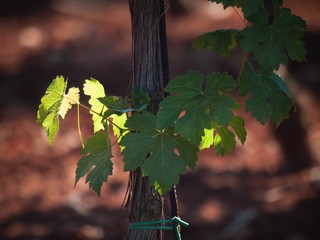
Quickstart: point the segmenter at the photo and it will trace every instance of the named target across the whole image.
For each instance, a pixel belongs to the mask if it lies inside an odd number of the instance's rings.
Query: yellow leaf
[[[103,129],[104,129],[104,127],[102,123],[103,118],[102,116],[107,109],[98,99],[98,98],[106,96],[104,88],[102,84],[97,80],[93,78],[86,80],[84,85],[83,86],[83,90],[85,95],[90,96],[89,104],[91,105],[91,111],[94,128],[94,132],[97,132]],[[98,113],[102,115],[100,115],[96,114]]]
[[[59,112],[59,115],[64,119],[67,112],[71,109],[73,103],[74,104],[78,104],[79,102],[79,97],[80,99],[79,92],[80,92],[79,88],[77,88],[73,87],[69,89],[68,93],[64,95]]]

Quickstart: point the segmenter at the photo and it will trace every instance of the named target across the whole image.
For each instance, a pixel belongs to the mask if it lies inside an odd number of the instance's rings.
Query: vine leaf
[[[104,114],[104,116],[105,118],[110,116],[113,114],[121,115],[121,114],[135,111],[140,112],[146,109],[147,108],[147,104],[142,104],[144,105],[139,106],[139,108],[134,108],[136,107],[132,106],[132,101],[133,100],[124,98],[117,96],[106,96],[102,98],[98,98],[98,99],[107,109]]]
[[[242,144],[243,145],[245,143],[247,134],[244,124],[244,119],[242,117],[238,116],[233,116],[231,119],[230,125],[236,135]]]
[[[218,126],[214,129],[215,131],[215,133],[213,141],[214,148],[217,153],[223,156],[230,152],[229,151],[234,149],[236,144],[235,137],[234,133],[230,131],[227,127],[222,126]]]
[[[138,87],[134,87],[132,90],[132,99],[133,105],[135,109],[139,109],[143,110],[146,109],[151,100],[151,99],[148,92],[144,91],[143,89]]]
[[[245,17],[247,18],[258,10],[263,7],[263,1],[265,0],[253,0],[255,1],[249,0],[209,0],[209,1],[218,3],[222,3],[224,6],[224,8],[231,7],[231,6],[236,7],[241,7]]]
[[[233,131],[231,131],[228,127],[220,126],[213,124],[213,128],[209,129],[205,129],[200,146],[201,150],[213,146],[217,154],[222,155],[222,156],[227,154],[234,149],[236,145],[235,136],[237,136],[241,143],[244,144],[246,137],[246,131],[244,125],[244,121],[242,117],[236,116],[232,116],[230,123],[230,125]]]
[[[125,124],[127,120],[127,116],[126,114],[116,115],[118,114],[113,114],[112,116],[111,114],[112,121],[113,123],[117,125],[118,126],[114,126],[113,124],[113,135],[117,137],[117,141],[120,142],[123,135],[124,136],[127,132],[128,131],[123,131],[125,128]]]
[[[247,64],[242,76],[240,83],[240,94],[243,96],[249,94],[251,96],[246,100],[245,105],[245,111],[251,111],[253,117],[255,117],[259,122],[263,124],[270,119],[277,125],[278,125],[285,119],[289,117],[289,111],[293,104],[289,90],[284,83],[282,78],[278,75],[273,72],[263,72],[260,74],[258,74],[253,70],[251,65]]]
[[[303,31],[306,30],[306,23],[299,17],[292,14],[291,13],[290,9],[284,8],[280,8],[276,13],[274,21],[270,26],[268,22],[268,10],[263,10],[250,17],[250,21],[253,21],[253,26],[246,27],[242,32],[242,40],[240,41],[240,45],[243,50],[249,52],[253,51],[253,56],[263,69],[278,69],[280,64],[286,64],[288,59],[287,55],[293,60],[300,61],[304,61],[305,59],[306,52],[303,41],[301,39],[303,35]]]
[[[111,160],[112,156],[112,152],[111,147],[109,136],[106,132],[98,132],[90,138],[89,138],[82,151],[82,157],[77,164],[75,186],[80,178],[89,172],[86,178],[86,183],[90,182],[89,183],[89,187],[94,190],[99,197],[103,182],[107,182],[108,176],[112,175],[113,165]]]
[[[219,55],[223,57],[229,57],[231,54],[232,50],[236,48],[237,43],[237,39],[236,38],[239,31],[234,29],[228,29],[224,30],[219,30],[212,32],[206,33],[197,38],[193,43],[193,47],[197,49],[211,49]]]
[[[106,96],[104,97],[98,98],[98,99],[106,108],[107,109],[104,114],[104,118],[106,118],[112,115],[113,114],[117,114],[122,115],[120,114],[125,113],[131,111],[130,104],[130,103],[128,100],[118,96]]]
[[[214,132],[214,129],[212,128],[208,129],[204,129],[204,136],[203,134],[199,149],[202,150],[208,148],[210,148],[213,143],[214,135],[213,137]]]
[[[162,128],[173,125],[178,134],[197,146],[201,141],[201,139],[204,134],[204,129],[210,129],[212,126],[212,122],[218,125],[225,126],[227,127],[233,115],[232,109],[238,108],[238,104],[236,102],[227,92],[235,87],[235,84],[232,77],[226,73],[215,72],[208,75],[204,82],[204,77],[197,71],[188,71],[185,75],[181,75],[170,81],[165,90],[170,93],[170,96],[165,98],[160,104],[158,115],[160,126]],[[207,86],[203,89],[203,83]]]
[[[63,98],[59,112],[59,115],[64,119],[66,114],[71,108],[73,104],[79,104],[79,98],[80,100],[79,92],[80,92],[79,88],[71,87],[68,92]]]
[[[116,125],[113,125],[113,129],[115,136],[120,138],[124,133],[117,127],[124,128],[124,124],[127,118],[126,114],[120,111],[124,108],[128,108],[128,103],[126,100],[119,97],[111,96],[106,96],[104,88],[102,84],[96,79],[90,78],[85,81],[83,88],[84,94],[90,97],[89,102],[91,106],[91,111],[94,128],[94,133],[105,129],[104,120],[109,117],[113,118],[112,122]],[[119,111],[115,115],[115,109]]]
[[[49,144],[53,145],[52,144],[55,136],[59,128],[59,114],[63,119],[67,112],[71,107],[71,105],[79,102],[79,88],[71,88],[66,96],[65,93],[67,86],[67,81],[65,81],[63,76],[57,76],[51,83],[47,89],[44,96],[41,99],[41,103],[37,112],[37,122],[40,123],[45,130],[48,138]]]
[[[90,97],[89,102],[91,106],[91,111],[94,129],[94,133],[104,129],[103,120],[103,116],[106,110],[107,110],[104,106],[98,99],[99,98],[105,97],[105,91],[103,86],[97,79],[92,78],[85,80],[83,87],[84,94]]]
[[[148,112],[144,111],[144,112],[135,114],[127,120],[126,127],[128,127],[131,131],[122,138],[120,145],[125,148],[121,151],[124,157],[125,167],[125,171],[134,170],[140,166],[145,176],[149,176],[150,182],[157,186],[157,190],[162,194],[164,194],[171,189],[172,185],[178,183],[180,174],[185,174],[187,166],[194,170],[197,157],[198,148],[174,132],[172,128],[168,128],[162,129],[158,124],[156,116]]]

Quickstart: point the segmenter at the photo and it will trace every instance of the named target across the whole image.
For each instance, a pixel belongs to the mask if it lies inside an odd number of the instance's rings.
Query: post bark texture
[[[148,110],[154,113],[158,112],[159,104],[163,96],[161,65],[161,55],[160,48],[159,27],[161,12],[161,6],[162,0],[129,0],[129,4],[131,16],[132,30],[132,50],[133,54],[132,63],[132,87],[139,87],[147,91],[150,95],[151,99],[151,103]],[[126,204],[129,220],[131,222],[137,222],[159,220],[162,218],[163,203],[162,198],[156,190],[150,185],[147,177],[143,176],[140,168],[135,171],[130,172],[130,176],[128,190],[127,204]],[[128,230],[125,240],[159,240],[163,237],[159,230]]]

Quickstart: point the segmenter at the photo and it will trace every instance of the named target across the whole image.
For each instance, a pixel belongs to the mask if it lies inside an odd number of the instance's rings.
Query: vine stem
[[[97,112],[93,110],[89,107],[68,97],[64,95],[63,97],[66,98],[71,101],[75,104],[76,104],[81,107],[103,118],[104,119],[105,119],[111,124],[118,128],[120,130],[126,132],[124,131],[129,131],[129,129],[125,129],[119,126],[109,119],[108,118],[104,118],[104,116],[100,113]]]
[[[247,61],[248,53],[246,52],[244,53],[243,54],[240,67],[239,73],[237,77],[236,82],[239,87],[240,84],[240,80],[244,70],[246,61]]]
[[[77,119],[78,131],[82,147],[83,148],[84,148],[84,144],[82,136],[80,121],[80,106],[81,105],[77,104]]]

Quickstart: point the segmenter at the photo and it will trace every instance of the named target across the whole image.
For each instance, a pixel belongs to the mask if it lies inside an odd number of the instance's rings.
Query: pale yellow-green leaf
[[[115,136],[117,137],[118,141],[119,143],[121,139],[127,132],[128,131],[122,132],[118,127],[125,129],[125,126],[124,126],[127,120],[127,116],[125,112],[124,114],[123,114],[119,116],[115,114],[114,114],[111,116],[112,120],[115,125],[113,125],[113,131]]]
[[[214,141],[213,136],[214,129],[213,128],[211,129],[204,129],[204,136],[202,136],[202,140],[200,146],[200,150],[202,150],[208,148],[212,145]]]
[[[71,108],[73,104],[79,104],[79,98],[80,100],[79,92],[80,92],[79,88],[71,87],[73,88],[70,88],[67,94],[64,94],[62,102],[60,107],[59,112],[58,114],[64,119],[66,114]]]
[[[57,76],[51,83],[47,89],[44,96],[41,99],[41,103],[38,110],[37,115],[37,122],[40,123],[45,130],[48,138],[49,143],[52,144],[55,136],[59,128],[59,114],[60,108],[62,103],[65,90],[66,90],[67,84],[63,76]]]
[[[104,129],[104,127],[102,123],[103,118],[102,116],[107,109],[98,99],[98,98],[105,97],[105,91],[103,85],[97,80],[93,78],[91,78],[86,80],[83,86],[84,94],[90,97],[89,102],[91,106],[91,111],[94,128],[94,132],[97,132]]]

